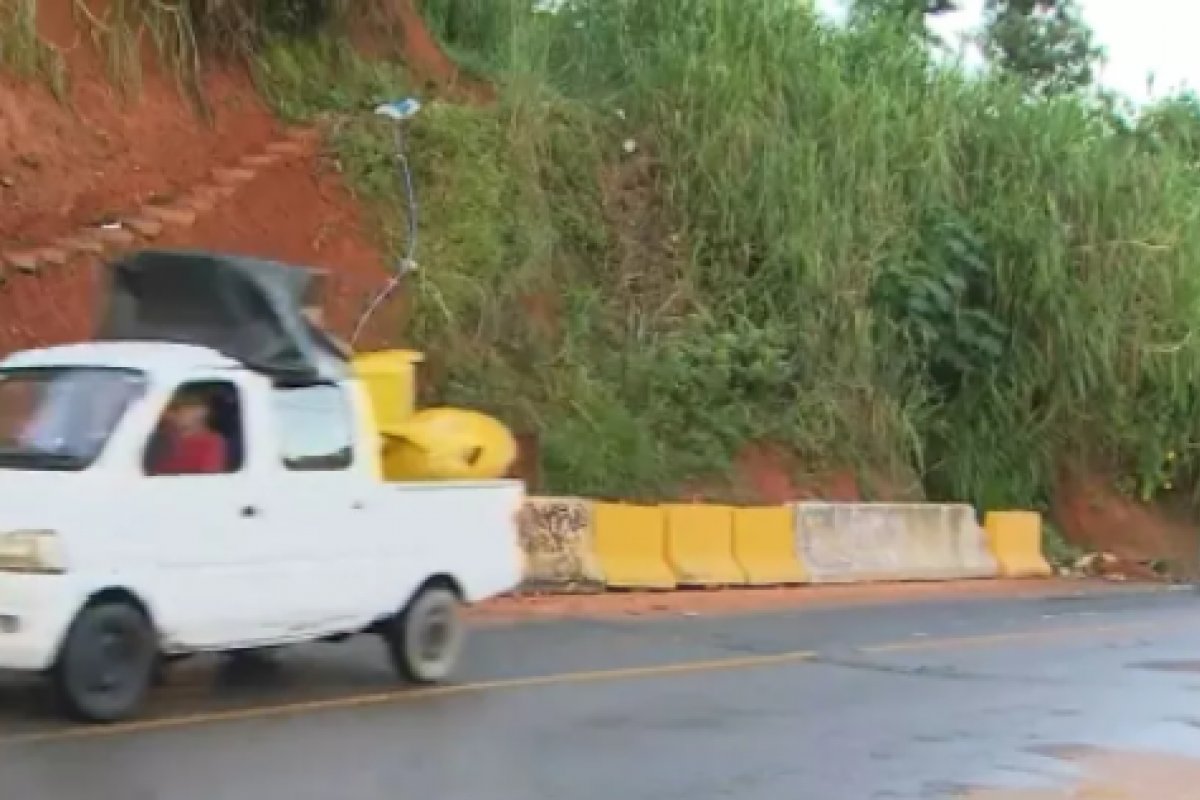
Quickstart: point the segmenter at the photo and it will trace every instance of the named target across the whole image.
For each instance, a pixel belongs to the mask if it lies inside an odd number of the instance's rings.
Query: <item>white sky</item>
[[[1184,85],[1193,88],[1200,87],[1200,47],[1196,47],[1196,34],[1200,24],[1200,0],[1078,0],[1084,16],[1107,51],[1107,62],[1102,73],[1102,82],[1138,102],[1168,94]],[[949,42],[956,42],[980,25],[983,0],[961,0],[962,12],[940,16],[933,28]],[[843,5],[844,0],[817,0],[819,7],[832,11]],[[1146,86],[1151,73],[1155,76],[1152,92]]]

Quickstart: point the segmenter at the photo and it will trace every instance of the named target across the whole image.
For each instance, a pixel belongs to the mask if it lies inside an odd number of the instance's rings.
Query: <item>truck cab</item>
[[[522,574],[515,519],[524,492],[520,482],[506,480],[385,482],[380,471],[381,438],[367,391],[349,374],[270,372],[208,345],[182,342],[105,339],[14,354],[0,363],[0,668],[46,674],[68,713],[88,721],[111,722],[137,713],[161,660],[192,653],[239,651],[370,633],[382,636],[401,676],[424,683],[449,679],[462,645],[459,607],[513,589]],[[220,442],[221,461],[199,471],[159,469],[167,416],[181,395],[203,404],[205,435]]]

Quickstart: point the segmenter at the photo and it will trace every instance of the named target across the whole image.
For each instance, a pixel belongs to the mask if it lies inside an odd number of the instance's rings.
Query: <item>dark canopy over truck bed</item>
[[[107,305],[101,315],[96,339],[108,340],[162,341],[210,347],[258,371],[290,382],[342,378],[349,370],[346,362],[323,332],[308,322],[302,310],[314,302],[322,272],[275,262],[214,253],[152,250],[130,254],[110,263]]]

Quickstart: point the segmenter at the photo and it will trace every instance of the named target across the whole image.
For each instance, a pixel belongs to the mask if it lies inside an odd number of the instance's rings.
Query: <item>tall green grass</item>
[[[489,69],[511,97],[528,95],[531,85],[565,103],[583,103],[598,118],[626,117],[618,127],[661,161],[662,201],[670,216],[681,221],[688,252],[682,277],[698,299],[693,315],[665,331],[618,330],[603,345],[569,352],[569,364],[590,374],[594,406],[568,416],[569,448],[550,429],[552,473],[573,489],[592,448],[630,447],[604,462],[613,482],[648,454],[687,473],[719,463],[739,442],[762,436],[784,441],[812,461],[916,468],[931,494],[995,505],[1044,499],[1058,467],[1077,458],[1130,471],[1150,489],[1158,488],[1169,452],[1174,475],[1197,474],[1200,289],[1200,182],[1177,154],[1147,151],[1114,131],[1082,100],[1031,103],[1005,83],[934,65],[916,42],[884,24],[834,30],[800,4],[783,0],[611,0],[554,15],[529,15],[523,2],[426,1],[430,21],[452,48]],[[546,135],[537,127],[510,130],[512,140]]]
[[[432,103],[415,123],[411,145],[422,204],[423,270],[414,277],[415,313],[406,337],[429,353],[428,399],[482,407],[541,437],[544,472],[553,491],[654,498],[726,469],[744,444],[764,439],[789,446],[809,469],[852,466],[921,479],[929,495],[992,505],[1043,501],[1060,466],[1076,460],[1125,470],[1146,494],[1197,473],[1200,286],[1198,282],[1200,182],[1182,154],[1145,148],[1081,100],[1029,103],[1014,86],[934,65],[916,41],[883,23],[835,30],[790,0],[604,0],[555,15],[532,14],[526,0],[424,0],[431,25],[461,62],[492,76],[501,90],[498,105],[479,109]],[[277,40],[258,55],[265,93],[290,117],[334,112],[341,167],[374,210],[392,249],[401,253],[404,212],[388,130],[365,113],[372,103],[411,91],[402,73],[367,63],[343,45],[320,38]]]

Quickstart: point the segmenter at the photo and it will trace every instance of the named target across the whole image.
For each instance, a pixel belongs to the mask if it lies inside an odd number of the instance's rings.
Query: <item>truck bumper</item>
[[[44,671],[53,665],[67,630],[77,610],[77,596],[68,580],[62,576],[44,575],[27,575],[0,573],[0,670],[27,671]]]

